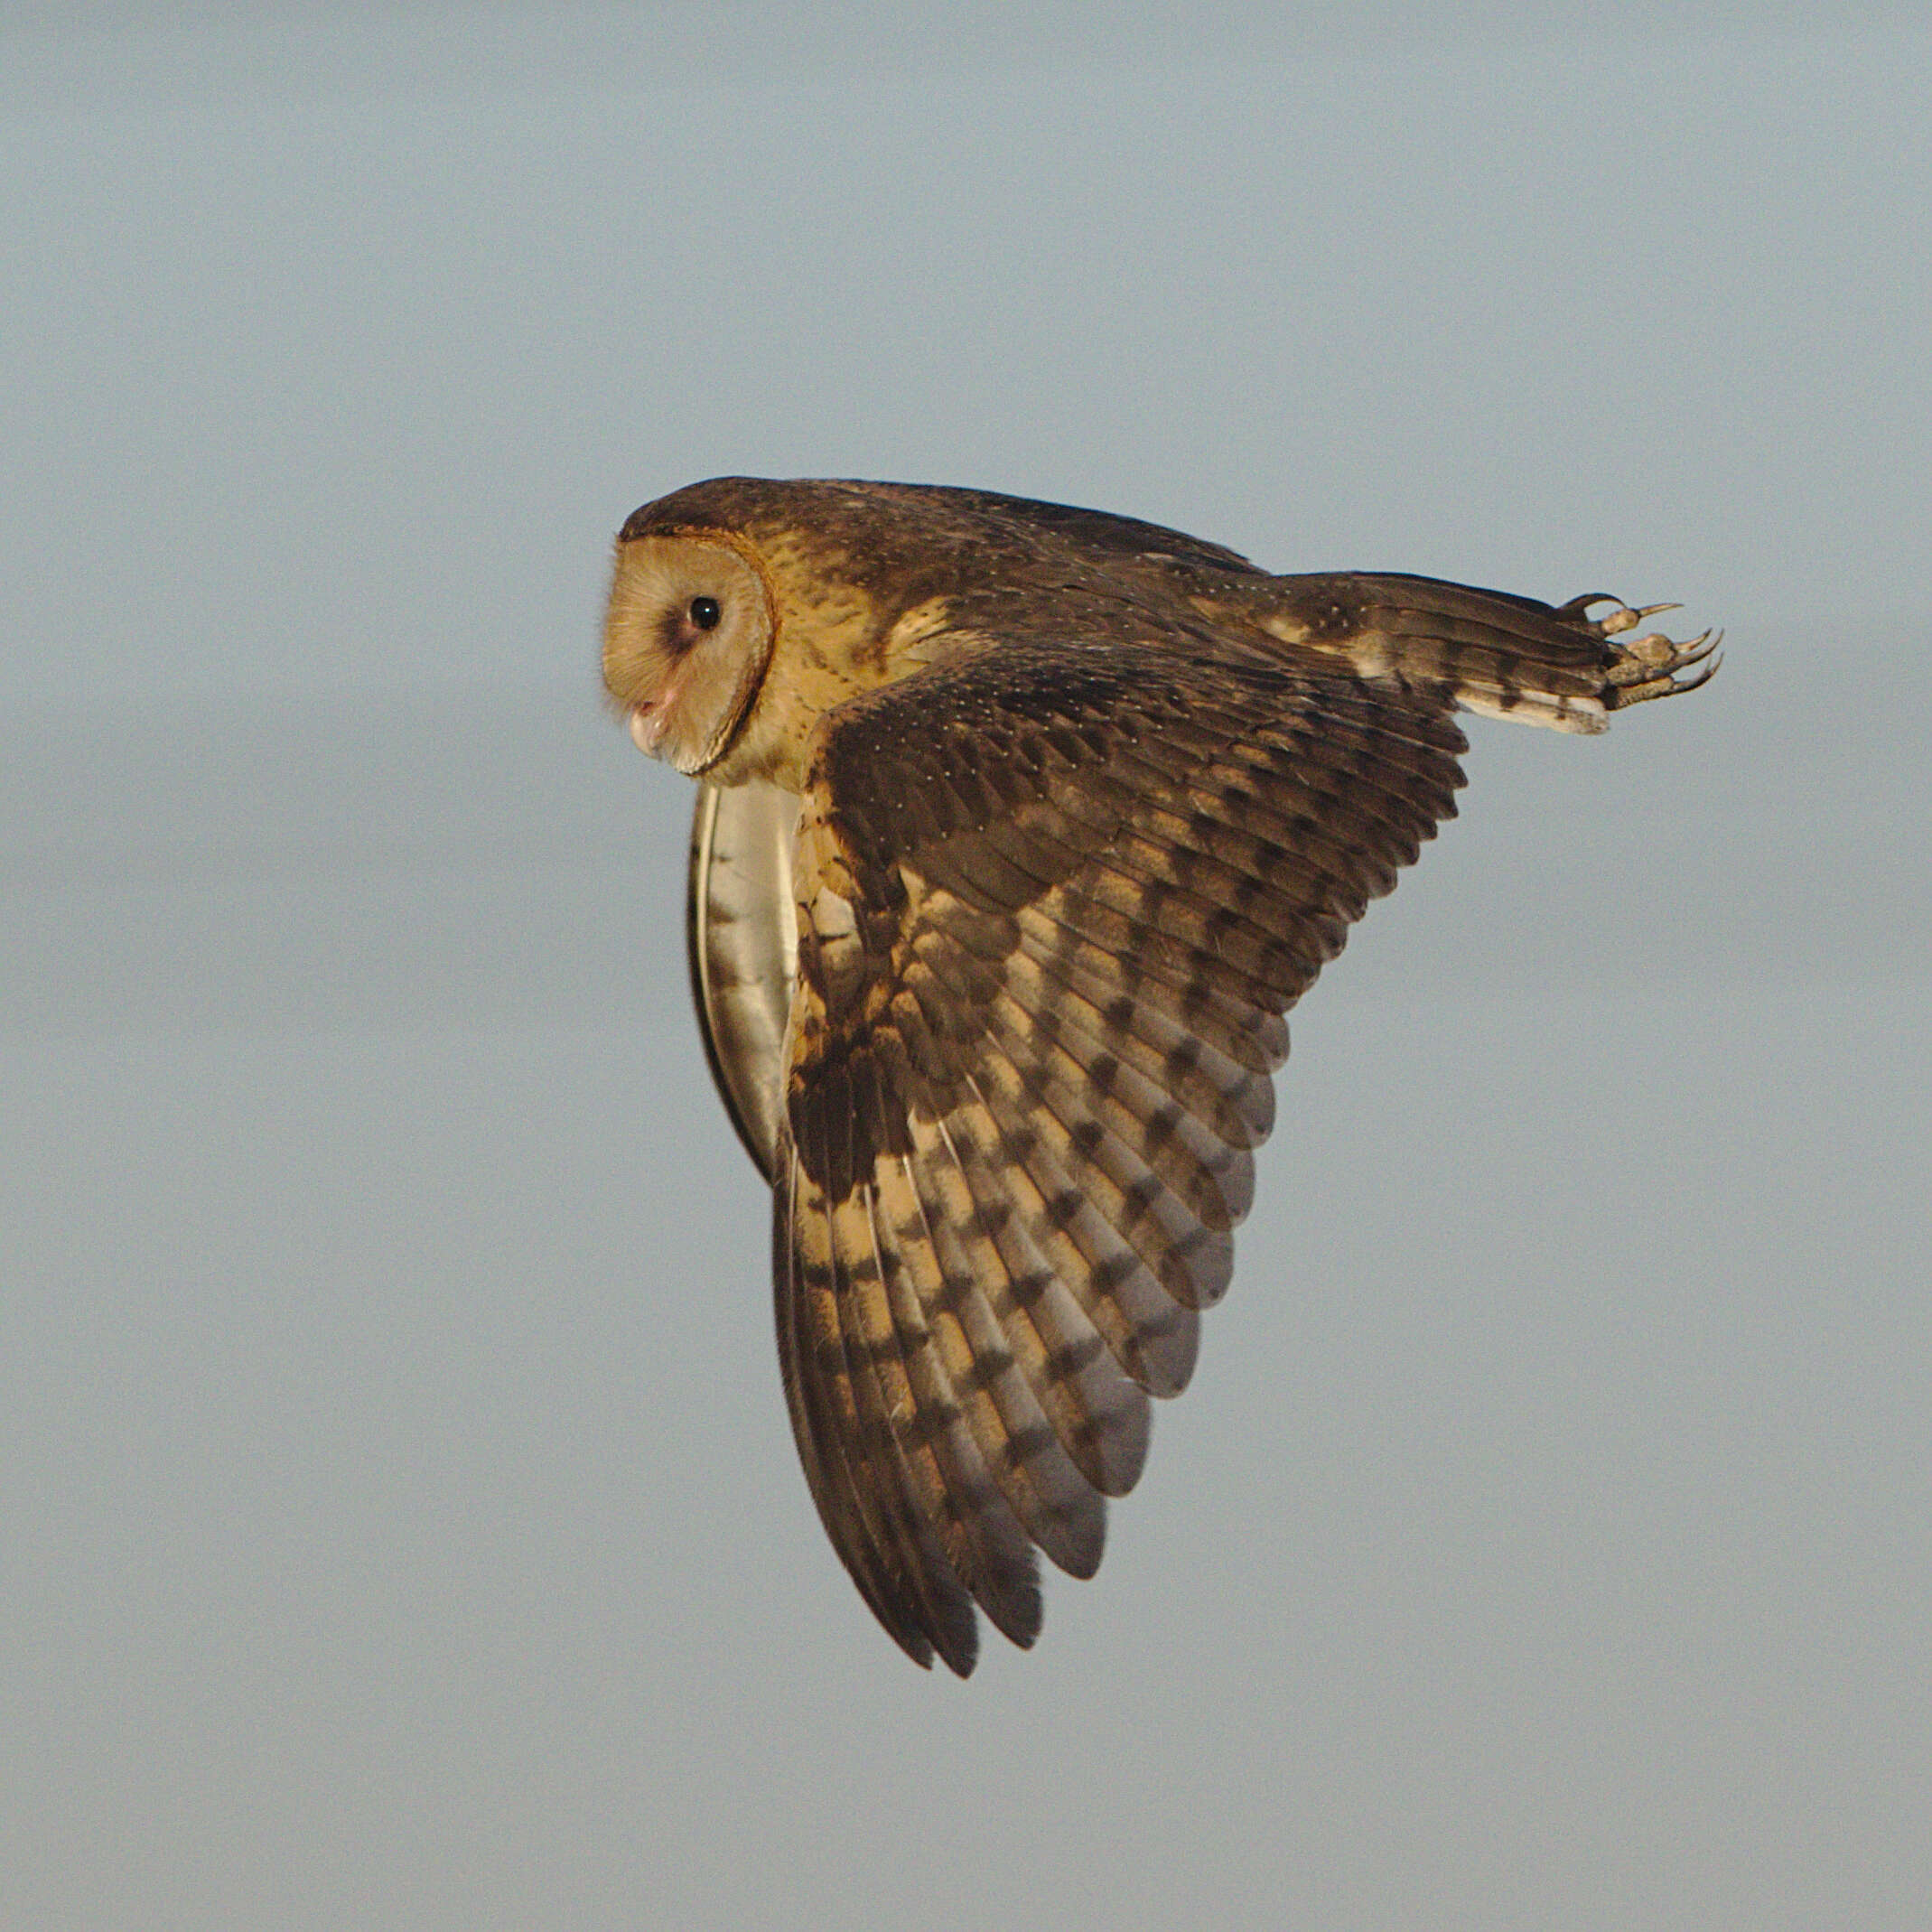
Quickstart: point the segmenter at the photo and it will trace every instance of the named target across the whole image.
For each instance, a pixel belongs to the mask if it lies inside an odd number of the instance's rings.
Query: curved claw
[[[1672,602],[1633,607],[1611,593],[1591,593],[1573,599],[1558,609],[1561,617],[1582,620],[1587,628],[1601,638],[1608,639],[1631,630],[1642,620],[1683,607]],[[1607,615],[1599,619],[1588,619],[1585,614],[1591,606],[1606,602],[1615,606]]]
[[[1623,709],[1631,705],[1696,690],[1711,680],[1722,662],[1722,631],[1708,630],[1695,638],[1680,644],[1657,632],[1619,649],[1618,659],[1607,675],[1603,701],[1608,709]]]
[[[1618,612],[1622,612],[1629,608],[1620,598],[1612,593],[1602,592],[1592,592],[1573,597],[1556,609],[1556,616],[1565,619],[1582,619],[1585,611],[1592,605],[1607,602],[1618,606]],[[1594,623],[1590,628],[1598,628]]]

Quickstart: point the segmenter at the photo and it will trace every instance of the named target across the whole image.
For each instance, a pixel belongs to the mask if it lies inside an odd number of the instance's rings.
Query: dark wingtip
[[[970,1640],[962,1647],[949,1642],[940,1654],[947,1667],[962,1681],[971,1676],[976,1665],[978,1654],[976,1629]]]

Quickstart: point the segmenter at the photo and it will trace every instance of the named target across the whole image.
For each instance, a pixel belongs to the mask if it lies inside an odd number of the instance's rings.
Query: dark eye
[[[716,599],[707,596],[700,596],[693,599],[688,608],[689,621],[700,630],[709,631],[716,627],[721,621],[722,611],[720,603]]]

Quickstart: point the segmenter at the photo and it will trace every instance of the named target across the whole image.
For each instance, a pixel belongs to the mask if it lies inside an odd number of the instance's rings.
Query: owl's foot
[[[1639,703],[1694,690],[1711,680],[1722,660],[1722,632],[1707,630],[1693,639],[1678,642],[1657,631],[1612,644],[1613,656],[1601,695],[1605,710],[1619,710]],[[1608,602],[1614,607],[1603,617],[1585,620],[1587,628],[1607,642],[1635,628],[1644,619],[1681,607],[1671,602],[1635,608],[1602,593],[1577,598],[1563,608],[1563,615],[1581,619],[1591,606]]]

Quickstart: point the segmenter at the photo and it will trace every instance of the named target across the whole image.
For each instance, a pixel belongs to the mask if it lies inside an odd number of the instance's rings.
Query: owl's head
[[[776,630],[772,601],[761,574],[735,539],[723,532],[702,531],[672,535],[646,535],[620,541],[604,634],[602,665],[605,686],[627,714],[639,748],[688,774],[700,774],[723,757],[757,692],[771,654]]]

